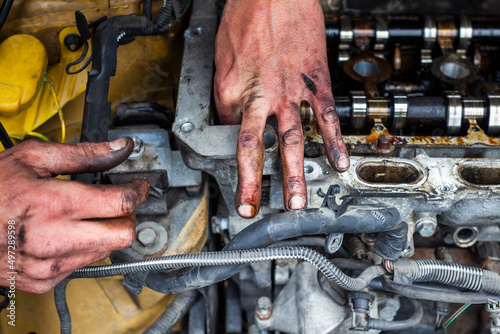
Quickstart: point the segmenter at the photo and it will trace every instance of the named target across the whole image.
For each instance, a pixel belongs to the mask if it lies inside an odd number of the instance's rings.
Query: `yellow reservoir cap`
[[[48,57],[45,49],[42,43],[36,38],[30,35],[20,34],[9,37],[0,44],[0,115],[7,116],[17,115],[24,109],[30,106],[35,99],[42,83],[44,73],[46,69],[48,61]]]

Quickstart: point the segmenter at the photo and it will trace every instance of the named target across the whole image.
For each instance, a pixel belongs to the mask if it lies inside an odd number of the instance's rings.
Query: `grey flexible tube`
[[[411,317],[405,320],[401,320],[391,321],[380,319],[375,319],[369,318],[369,328],[378,330],[387,331],[402,330],[407,329],[413,327],[419,323],[422,319],[423,315],[423,309],[422,304],[418,301],[410,298],[410,302],[412,303],[414,311]]]
[[[177,295],[173,301],[169,304],[165,310],[155,322],[155,323],[146,330],[143,334],[163,334],[170,333],[171,329],[176,325],[178,321],[184,317],[195,300],[198,294],[197,290],[190,290]]]
[[[273,215],[253,223],[232,238],[223,250],[227,251],[267,247],[278,241],[303,236],[336,233],[378,233],[374,251],[384,259],[396,260],[406,245],[407,225],[400,220],[399,212],[394,208],[381,205],[349,206],[345,213],[337,217],[335,212],[327,208],[313,209],[294,211]],[[167,294],[175,294],[191,289],[198,289],[224,280],[234,275],[242,269],[244,265],[230,265],[216,268],[206,267],[200,267],[170,271],[151,271],[143,277],[137,278],[142,284],[156,291]]]
[[[311,249],[303,247],[280,247],[276,248],[256,249],[234,251],[211,252],[182,254],[154,258],[132,262],[109,265],[87,267],[76,270],[69,278],[95,278],[122,275],[126,275],[138,272],[142,272],[162,270],[173,268],[207,266],[220,266],[238,264],[245,264],[264,261],[295,258],[310,262],[327,277],[329,281],[349,291],[358,291],[365,288],[374,278],[379,277],[385,274],[385,269],[381,266],[371,266],[366,269],[356,278],[351,278],[345,274],[330,261],[322,255]]]
[[[479,291],[482,285],[483,270],[479,268],[470,266],[466,266],[451,262],[447,262],[438,260],[417,260],[409,261],[406,259],[402,259],[397,261],[394,267],[396,277],[399,270],[404,273],[414,282],[433,282],[474,291]]]
[[[494,272],[471,266],[467,266],[455,263],[437,260],[417,260],[399,259],[394,265],[395,276],[405,275],[410,278],[412,282],[420,282],[437,283],[473,291],[479,291],[492,294],[500,294],[500,275]]]
[[[66,289],[67,285],[71,278],[66,278],[54,287],[54,295],[55,305],[59,316],[60,322],[60,330],[61,334],[71,334],[71,319],[69,310],[67,305],[66,298]]]
[[[71,319],[65,296],[66,287],[69,280],[76,278],[95,278],[122,275],[153,270],[161,270],[171,268],[199,266],[212,266],[234,264],[240,264],[271,260],[297,258],[310,262],[315,266],[332,282],[347,290],[356,291],[363,289],[375,278],[384,275],[385,269],[381,266],[372,266],[367,268],[356,278],[352,278],[346,275],[325,257],[312,249],[301,247],[283,247],[274,248],[234,251],[196,253],[173,255],[126,263],[100,266],[92,266],[79,269],[55,287],[55,302],[61,324],[61,334],[71,334]]]

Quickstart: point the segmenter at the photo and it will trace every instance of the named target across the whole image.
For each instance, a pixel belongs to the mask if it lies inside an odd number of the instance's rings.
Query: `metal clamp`
[[[393,97],[394,102],[394,106],[393,125],[393,130],[400,131],[404,129],[406,121],[408,109],[408,105],[407,98],[405,95],[397,95]]]
[[[452,135],[456,135],[460,132],[462,124],[462,118],[463,112],[461,96],[456,92],[451,92],[446,95],[448,101],[447,116],[447,130],[448,134]]]
[[[367,101],[365,93],[361,91],[351,91],[352,97],[352,125],[354,129],[359,130],[363,129],[365,126],[367,115]]]

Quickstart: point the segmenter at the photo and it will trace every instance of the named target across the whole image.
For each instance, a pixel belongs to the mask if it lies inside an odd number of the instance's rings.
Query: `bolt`
[[[427,218],[422,218],[416,222],[416,229],[422,237],[430,237],[435,234],[437,224],[434,220]]]
[[[128,158],[130,160],[136,160],[140,158],[144,154],[145,150],[145,145],[143,141],[138,137],[134,136],[130,137],[132,138],[134,145],[134,147],[131,153]]]
[[[153,228],[147,227],[142,229],[137,233],[137,239],[143,246],[148,247],[152,246],[154,245],[156,241],[157,235],[156,231]]]
[[[194,128],[194,124],[190,122],[185,122],[187,123],[182,124],[180,128],[182,132],[187,133],[191,132]]]
[[[387,135],[383,134],[378,137],[378,141],[377,145],[379,150],[389,150],[390,148],[390,137]]]
[[[256,311],[256,315],[258,319],[263,320],[267,320],[271,317],[272,311],[272,303],[269,297],[263,296],[258,299]]]

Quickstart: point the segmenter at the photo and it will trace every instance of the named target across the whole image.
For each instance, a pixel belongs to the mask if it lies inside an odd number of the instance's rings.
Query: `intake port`
[[[407,162],[399,160],[385,159],[379,159],[375,160],[370,160],[359,163],[356,169],[356,173],[361,181],[370,185],[385,186],[416,185],[423,181],[424,175],[423,168],[414,162]]]
[[[475,161],[463,163],[458,166],[458,174],[461,179],[467,183],[471,185],[478,186],[496,186],[500,185],[500,162],[488,162]]]

